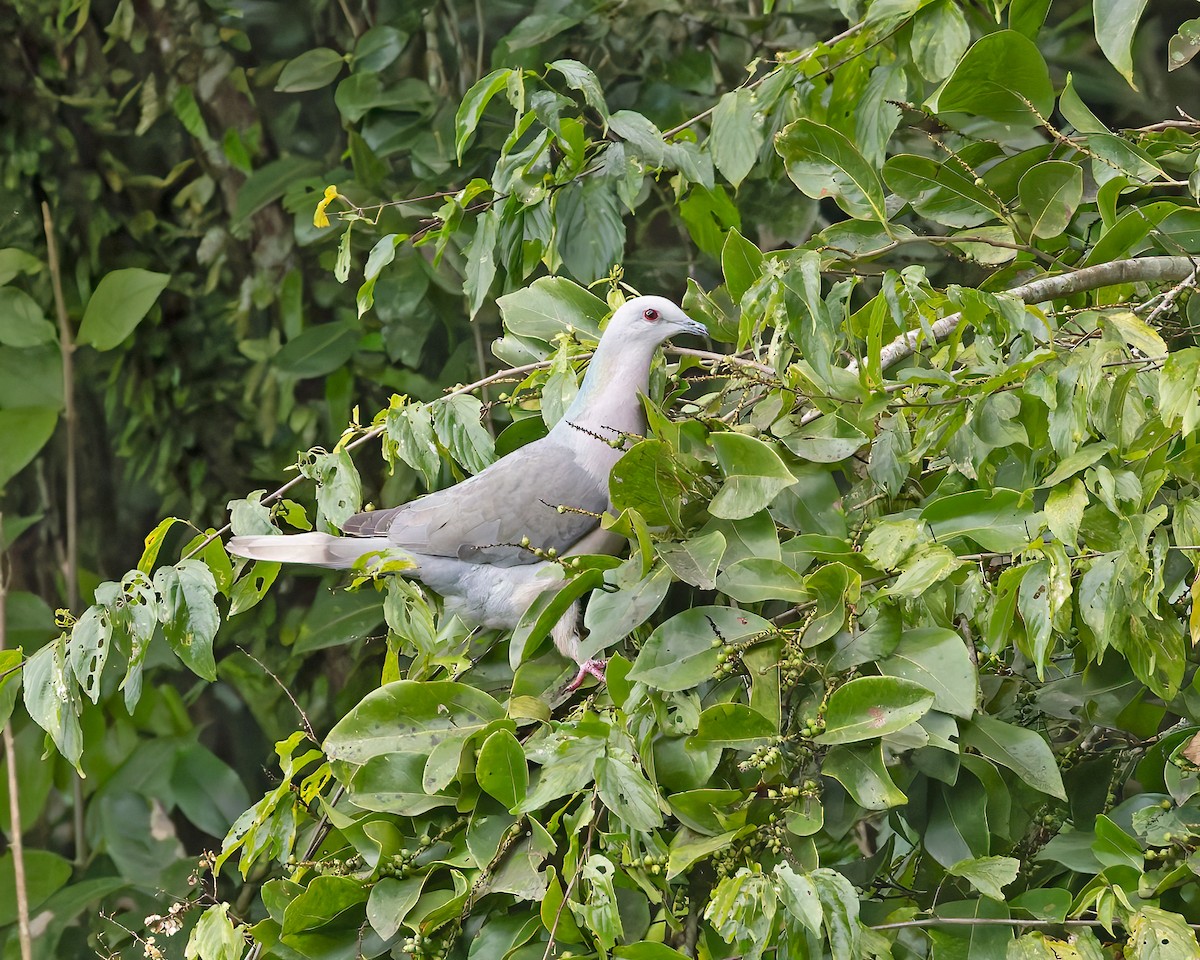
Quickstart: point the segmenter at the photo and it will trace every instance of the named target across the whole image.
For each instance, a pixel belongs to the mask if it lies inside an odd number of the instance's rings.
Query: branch
[[[78,608],[78,508],[77,461],[78,428],[74,384],[74,358],[75,345],[64,298],[61,269],[52,214],[48,201],[42,200],[41,207],[43,226],[47,247],[47,257],[55,304],[62,360],[63,398],[63,416],[66,434],[65,469],[65,546],[64,573],[67,608],[73,611]],[[87,838],[84,820],[84,798],[81,778],[76,772],[73,776],[73,825],[76,867],[84,867],[88,857]]]
[[[1181,282],[1197,274],[1200,269],[1200,261],[1184,256],[1158,256],[1114,261],[1063,274],[1041,278],[1005,291],[1008,295],[1029,303],[1036,303],[1116,284],[1135,282]],[[920,328],[902,335],[884,347],[880,353],[881,367],[886,369],[913,354],[924,333]],[[950,334],[962,319],[961,311],[934,321],[931,328],[935,342]],[[857,372],[859,365],[856,360],[846,367],[852,373]]]
[[[725,364],[742,367],[753,370],[758,373],[773,377],[777,375],[774,369],[766,365],[731,354],[722,354],[713,352],[673,346],[664,347],[664,352],[672,355],[692,357],[709,361],[715,364]]]
[[[1060,921],[1050,920],[1007,918],[970,917],[926,917],[871,926],[873,930],[886,930],[919,927],[958,926],[996,926],[1049,928],[1062,927],[1101,927],[1107,930],[1109,926],[1097,919],[1068,919]],[[1200,924],[1186,924],[1194,930],[1200,930]]]
[[[19,792],[17,778],[17,763],[11,718],[4,723],[2,731],[9,800],[9,841],[12,853],[14,882],[17,906],[18,935],[22,960],[32,960],[32,941],[30,923],[29,903],[22,834]],[[6,647],[6,615],[7,581],[4,568],[0,564],[0,652]]]

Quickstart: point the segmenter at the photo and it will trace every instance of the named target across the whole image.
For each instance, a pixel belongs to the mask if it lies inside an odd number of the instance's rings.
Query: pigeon
[[[609,473],[624,452],[620,438],[645,433],[646,425],[640,395],[646,393],[655,349],[674,334],[708,335],[705,328],[664,297],[639,296],[618,307],[605,329],[575,399],[547,435],[516,450],[458,484],[392,508],[355,514],[342,525],[343,537],[321,533],[232,537],[228,552],[249,559],[349,569],[367,555],[382,553],[411,565],[398,573],[418,580],[442,596],[446,611],[475,627],[513,629],[534,599],[562,585],[562,566],[551,559],[583,554],[615,554],[624,540],[600,527],[600,517],[609,506]],[[603,661],[578,657],[578,608],[573,605],[551,632],[557,649],[580,667],[569,689],[577,688],[589,674],[603,681]]]

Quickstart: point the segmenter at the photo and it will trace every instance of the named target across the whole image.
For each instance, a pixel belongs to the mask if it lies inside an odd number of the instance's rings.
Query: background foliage
[[[0,858],[5,956],[21,956],[16,889],[28,895],[33,956],[342,957],[812,957],[1194,957],[1200,916],[1195,584],[1200,532],[1195,271],[1200,224],[1191,7],[1063,0],[704,3],[169,4],[20,0],[0,25],[14,67],[0,72],[5,249],[0,250],[0,417],[6,585],[0,704],[12,730],[5,795],[16,785],[25,877]],[[614,527],[630,539],[629,559],[581,562],[563,595],[589,593],[586,648],[610,656],[606,685],[554,703],[569,666],[549,650],[539,610],[511,636],[468,635],[416,587],[234,563],[208,534],[230,513],[235,532],[333,527],[364,500],[389,504],[454,481],[535,436],[563,411],[608,307],[629,289],[677,296],[732,358],[676,351],[654,378],[650,426],[613,474]],[[498,384],[443,391],[519,366]],[[301,481],[271,496],[293,464]]]

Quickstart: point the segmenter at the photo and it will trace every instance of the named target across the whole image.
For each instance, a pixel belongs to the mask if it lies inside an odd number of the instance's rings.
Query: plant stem
[[[74,391],[74,342],[64,298],[61,269],[52,214],[48,201],[42,200],[41,207],[48,261],[57,317],[63,373],[63,416],[66,431],[65,506],[66,543],[64,576],[67,608],[76,614],[78,606],[78,525],[77,450],[77,422]],[[76,772],[73,776],[73,829],[75,837],[75,865],[82,868],[88,856],[84,815],[84,797],[81,777]]]
[[[21,824],[19,791],[16,770],[17,760],[11,722],[6,720],[2,731],[7,775],[7,784],[9,799],[9,817],[10,823],[9,838],[13,861],[14,883],[16,889],[18,932],[21,960],[32,960],[32,948],[28,895]],[[6,613],[7,579],[2,566],[0,566],[0,652],[6,647]]]

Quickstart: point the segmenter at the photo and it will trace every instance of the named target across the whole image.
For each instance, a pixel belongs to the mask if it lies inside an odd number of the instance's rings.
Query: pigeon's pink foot
[[[580,687],[589,674],[602,683],[605,681],[604,669],[607,661],[601,659],[590,659],[580,665],[577,675],[567,686],[568,691],[573,692]]]

